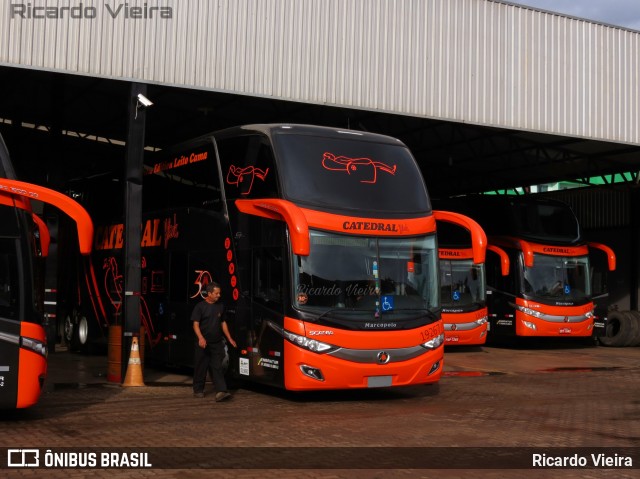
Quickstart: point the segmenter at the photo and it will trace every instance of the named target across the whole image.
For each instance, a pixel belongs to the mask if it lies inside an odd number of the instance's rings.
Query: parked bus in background
[[[437,221],[440,268],[440,283],[442,315],[445,332],[445,346],[475,346],[485,344],[487,337],[488,314],[485,263],[485,254],[496,255],[502,267],[502,274],[507,276],[509,269],[509,260],[505,251],[495,246],[487,245],[487,239],[483,229],[472,219],[467,228],[462,228],[455,224],[446,221],[445,217],[439,216],[439,211],[435,211]],[[480,255],[473,252],[482,251]],[[447,216],[454,213],[446,213]]]
[[[502,271],[503,265],[496,254],[487,257],[487,283],[490,288],[488,299],[490,337],[497,336],[513,336],[584,337],[603,334],[603,323],[594,324],[594,305],[591,286],[590,249],[606,253],[609,270],[615,269],[615,256],[612,250],[605,245],[585,242],[577,219],[570,207],[562,202],[531,197],[480,195],[447,203],[450,208],[467,214],[478,222],[488,235],[489,244],[503,249],[509,257],[509,274],[505,276]]]
[[[73,217],[77,223],[78,233],[82,253],[90,252],[93,233],[91,220],[83,209],[67,196],[49,189],[16,180],[13,166],[3,140],[0,135],[0,409],[26,408],[36,404],[42,391],[47,372],[47,341],[43,321],[43,298],[44,294],[43,271],[44,263],[42,259],[47,256],[50,238],[46,225],[32,210],[32,201],[39,201],[51,204]]]
[[[294,390],[383,387],[437,382],[442,374],[444,330],[440,316],[436,223],[420,170],[406,146],[397,139],[375,134],[321,127],[277,124],[243,126],[213,133],[148,157],[143,186],[143,206],[141,319],[146,331],[146,358],[168,364],[192,365],[194,344],[190,313],[205,285],[212,280],[222,285],[222,300],[226,307],[229,327],[238,347],[230,352],[230,372],[237,377]],[[96,280],[80,281],[98,288],[95,301],[84,299],[79,317],[94,317],[106,325],[116,322],[122,300],[122,220],[102,223],[97,227],[93,268]],[[90,207],[98,200],[104,210],[103,194],[93,185],[74,192]]]

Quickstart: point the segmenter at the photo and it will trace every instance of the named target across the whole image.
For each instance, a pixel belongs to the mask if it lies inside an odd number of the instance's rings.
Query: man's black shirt
[[[219,303],[214,303],[210,304],[205,301],[202,301],[196,305],[192,313],[191,320],[195,322],[199,322],[200,330],[205,339],[209,343],[215,343],[221,341],[224,337],[222,330],[222,322],[225,321],[223,304]]]

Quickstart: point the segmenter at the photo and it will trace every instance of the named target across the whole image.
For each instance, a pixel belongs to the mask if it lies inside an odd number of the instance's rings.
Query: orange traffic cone
[[[133,337],[132,342],[131,350],[124,382],[122,384],[123,387],[137,387],[144,386],[142,369],[137,337]]]

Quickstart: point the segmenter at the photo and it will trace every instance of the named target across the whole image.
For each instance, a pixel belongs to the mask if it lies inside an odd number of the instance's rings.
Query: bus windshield
[[[484,264],[473,264],[472,259],[456,260],[440,259],[440,279],[441,301],[442,307],[444,312],[463,311],[467,311],[479,308],[484,306],[486,301],[486,290],[485,281]]]
[[[296,295],[294,304],[300,308],[324,311],[343,308],[358,311],[377,312],[381,314],[402,310],[433,310],[439,308],[439,299],[437,293],[437,249],[434,235],[405,238],[356,237],[311,230],[310,235],[311,247],[309,256],[298,256],[294,264],[294,291]]]
[[[589,275],[589,261],[587,256],[574,257],[554,256],[539,254],[534,254],[534,266],[530,268],[523,266],[523,294],[529,298],[544,301],[564,301],[577,302],[588,299],[591,295],[591,287]]]
[[[298,204],[317,209],[340,212],[347,210],[357,211],[359,216],[386,217],[413,217],[429,214],[431,207],[423,180],[411,153],[404,145],[363,141],[358,136],[346,135],[342,138],[327,138],[315,136],[280,133],[275,137],[275,145],[278,156],[283,198]]]

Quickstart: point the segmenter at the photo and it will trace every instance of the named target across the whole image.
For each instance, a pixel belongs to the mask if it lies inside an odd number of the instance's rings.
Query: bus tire
[[[630,340],[630,336],[635,334],[636,328],[631,316],[621,311],[613,311],[608,316],[607,325],[605,331],[605,335],[598,337],[601,345],[611,347],[623,347]]]
[[[65,317],[65,324],[64,328],[65,332],[65,339],[69,346],[69,351],[77,351],[85,353],[90,352],[91,330],[86,316],[81,312],[79,308],[73,308]]]
[[[70,312],[65,312],[63,322],[63,341],[71,352],[74,346],[74,337],[76,333],[76,325],[74,321],[74,312],[73,310]]]
[[[90,347],[91,333],[88,320],[85,315],[81,313],[77,313],[77,319],[76,323],[77,329],[76,338],[78,346],[81,352],[90,352]]]

